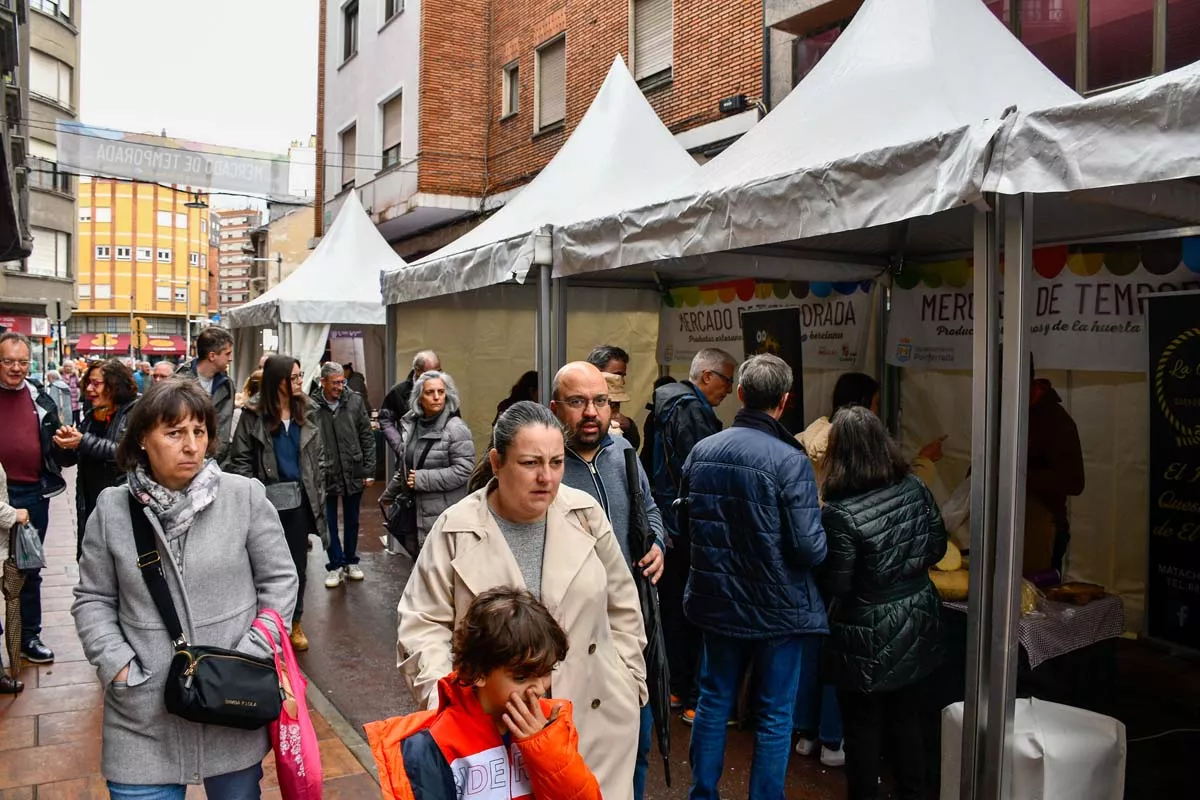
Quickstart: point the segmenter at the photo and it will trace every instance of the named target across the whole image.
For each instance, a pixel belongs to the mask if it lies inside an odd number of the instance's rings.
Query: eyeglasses
[[[298,383],[302,381],[302,374],[292,374],[290,380],[294,383]]]
[[[92,380],[88,381],[87,385],[88,387],[97,388],[104,386],[104,379],[99,379],[97,380]]]
[[[727,385],[732,385],[734,380],[732,376],[727,376],[722,373],[715,371],[709,370],[710,374],[720,377]]]
[[[29,359],[24,359],[2,358],[0,362],[5,368],[10,368],[14,366],[20,366],[21,368],[26,369],[30,366],[31,362]]]
[[[609,397],[605,396],[599,396],[592,398],[573,396],[564,399],[560,401],[572,409],[579,410],[586,408],[589,403],[598,409],[607,407],[610,403]]]
[[[330,385],[335,387],[344,386],[346,383],[345,379],[335,379],[329,381]],[[298,377],[293,377],[293,380],[298,380]]]

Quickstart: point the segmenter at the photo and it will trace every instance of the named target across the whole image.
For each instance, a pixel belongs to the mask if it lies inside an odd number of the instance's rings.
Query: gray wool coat
[[[128,503],[127,486],[105,489],[87,525],[72,612],[87,659],[95,666],[104,691],[102,770],[108,781],[136,784],[186,784],[253,766],[269,751],[268,730],[247,731],[192,723],[165,711],[164,688],[173,651],[167,630],[140,574]],[[199,514],[185,536],[182,564],[176,560],[153,513],[146,511],[157,537],[165,575],[180,622],[190,643],[217,646],[259,656],[271,655],[266,639],[251,627],[261,610],[271,607],[290,620],[298,589],[298,578],[277,516],[260,482],[224,473],[214,502]],[[128,664],[128,681],[115,683],[114,678]]]
[[[414,493],[416,499],[418,540],[422,544],[434,524],[444,511],[467,495],[467,483],[475,465],[475,451],[471,432],[461,417],[442,414],[436,426],[423,434],[417,443],[413,464],[407,462],[407,446],[416,429],[417,415],[411,411],[400,420],[401,444],[401,462],[382,498],[384,502],[390,502],[407,490],[406,481],[409,470],[416,470]],[[433,444],[419,469],[416,464],[429,443]]]

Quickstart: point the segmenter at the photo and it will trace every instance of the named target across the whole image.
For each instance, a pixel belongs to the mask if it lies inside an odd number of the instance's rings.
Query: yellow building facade
[[[76,355],[124,355],[130,348],[131,317],[146,320],[148,344],[140,350],[143,357],[186,355],[189,319],[208,317],[210,310],[210,263],[209,208],[187,207],[198,198],[207,206],[205,194],[151,184],[101,178],[80,178],[78,198],[78,256],[76,284],[77,307],[70,320],[69,337]]]

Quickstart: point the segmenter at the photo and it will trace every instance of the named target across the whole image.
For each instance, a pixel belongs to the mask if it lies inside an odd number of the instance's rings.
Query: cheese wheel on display
[[[928,572],[931,579],[940,596],[945,600],[952,601],[960,601],[968,598],[969,574],[967,570],[944,571],[933,569]]]
[[[960,549],[953,541],[948,540],[947,545],[946,552],[942,559],[934,566],[934,570],[945,572],[951,572],[961,569],[963,560]]]

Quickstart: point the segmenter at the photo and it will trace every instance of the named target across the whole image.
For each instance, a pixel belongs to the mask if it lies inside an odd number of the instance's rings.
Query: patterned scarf
[[[178,539],[190,529],[196,516],[214,501],[219,487],[221,472],[214,459],[208,459],[187,487],[182,491],[171,490],[154,481],[144,466],[139,464],[128,476],[128,484],[131,492],[137,499],[150,508],[159,521],[165,535],[170,540]]]

